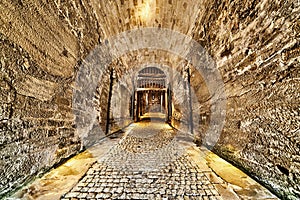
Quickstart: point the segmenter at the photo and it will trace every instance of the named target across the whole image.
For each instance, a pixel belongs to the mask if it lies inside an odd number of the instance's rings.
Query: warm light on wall
[[[140,7],[138,14],[141,19],[141,20],[146,21],[147,21],[151,20],[155,12],[155,9],[154,0],[146,0],[144,4]]]

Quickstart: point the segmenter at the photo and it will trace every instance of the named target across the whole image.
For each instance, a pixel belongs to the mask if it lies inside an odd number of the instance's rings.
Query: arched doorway
[[[134,105],[135,109],[135,118],[134,116],[135,121],[139,121],[144,118],[154,117],[157,118],[162,118],[166,119],[168,114],[168,109],[167,86],[167,78],[165,73],[160,69],[156,67],[146,67],[138,72],[138,74],[135,80],[136,81],[135,86],[136,86],[135,91],[135,101]]]

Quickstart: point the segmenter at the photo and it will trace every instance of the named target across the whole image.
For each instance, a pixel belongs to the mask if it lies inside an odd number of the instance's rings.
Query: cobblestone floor
[[[132,124],[124,130],[124,135],[119,137],[106,138],[83,152],[75,156],[60,166],[37,178],[31,183],[23,187],[6,199],[14,200],[18,199],[33,200],[83,199],[196,199],[253,200],[274,200],[278,198],[265,188],[244,173],[204,147],[197,147],[193,142],[192,138],[183,133],[176,133],[169,125],[156,120],[164,118],[164,116],[155,116],[156,121],[150,116],[146,116],[147,121]]]
[[[205,171],[201,170],[185,152],[184,148],[177,140],[175,131],[170,128],[167,124],[158,121],[146,122],[139,123],[129,130],[116,146],[115,146],[103,157],[94,163],[77,185],[60,198],[64,200],[77,199],[222,199],[215,186],[210,180]]]

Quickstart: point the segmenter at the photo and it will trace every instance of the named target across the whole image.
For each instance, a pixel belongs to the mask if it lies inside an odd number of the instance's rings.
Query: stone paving
[[[160,116],[141,123],[135,123],[126,128],[123,135],[119,137],[106,138],[83,152],[75,156],[60,166],[37,178],[31,183],[23,187],[6,200],[30,200],[87,199],[196,199],[253,200],[274,200],[278,198],[265,188],[244,173],[204,147],[197,147],[193,142],[192,138],[183,133],[176,132],[166,124],[157,120]]]
[[[81,199],[222,199],[215,186],[217,184],[211,182],[206,172],[199,168],[187,154],[184,147],[177,141],[176,132],[163,122],[156,121],[152,122],[143,122],[137,124],[127,131],[125,135],[116,146],[112,147],[110,151],[103,157],[95,162],[76,186],[60,198],[64,200]]]

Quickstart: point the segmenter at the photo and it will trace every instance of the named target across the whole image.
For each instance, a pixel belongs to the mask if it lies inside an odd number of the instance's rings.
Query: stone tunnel
[[[112,148],[105,156],[109,159],[102,164],[95,161],[85,164],[73,164],[79,168],[88,165],[82,175],[89,177],[92,173],[101,183],[101,174],[104,164],[112,171],[127,167],[125,173],[133,169],[132,175],[127,175],[126,181],[137,180],[133,184],[138,184],[138,175],[143,176],[144,170],[141,163],[137,166],[122,159],[125,150],[131,152],[135,159],[142,150],[136,138],[143,131],[152,137],[147,148],[165,149],[166,153],[149,156],[149,162],[145,161],[145,166],[164,163],[171,152],[179,156],[170,162],[170,166],[195,165],[182,153],[178,152],[171,136],[174,132],[180,135],[176,139],[194,145],[193,149],[210,152],[234,166],[272,193],[272,198],[288,199],[300,199],[300,2],[296,0],[197,0],[193,1],[167,0],[64,0],[1,0],[0,5],[0,169],[0,198],[15,199],[89,199],[76,191],[70,196],[77,182],[82,191],[85,186],[79,179],[58,197],[28,197],[38,191],[27,184],[60,167],[91,149],[96,152]],[[126,199],[181,199],[186,193],[176,195],[177,189],[160,189],[160,196],[142,195],[135,197],[132,192]],[[218,188],[204,194],[186,196],[187,199],[243,199],[241,191],[237,196],[221,196],[222,190]],[[95,183],[86,195],[91,195],[95,199],[122,199],[109,195],[122,194],[117,191],[97,196],[97,188]],[[200,173],[197,193],[205,186]],[[212,171],[217,173],[216,177],[223,181],[217,172],[225,165],[217,165]],[[159,135],[159,126],[167,127],[165,134]],[[272,199],[259,198],[253,194],[244,199]],[[148,173],[145,183],[158,178],[152,178]],[[113,162],[108,158],[115,155],[117,159]],[[122,151],[113,146],[122,144]],[[189,179],[194,172],[185,174]],[[171,174],[173,169],[169,169],[166,175]],[[206,163],[205,159],[198,164]]]

